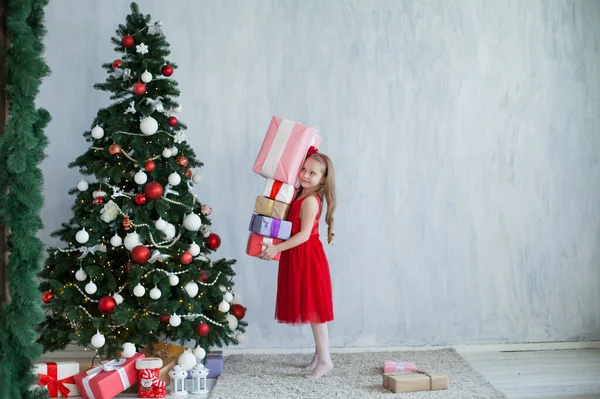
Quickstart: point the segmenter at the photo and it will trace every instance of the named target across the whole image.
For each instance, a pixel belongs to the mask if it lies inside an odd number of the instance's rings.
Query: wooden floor
[[[600,399],[600,349],[577,349],[568,350],[497,352],[460,353],[464,358],[468,360],[475,369],[510,399],[535,399],[539,398],[550,399]]]

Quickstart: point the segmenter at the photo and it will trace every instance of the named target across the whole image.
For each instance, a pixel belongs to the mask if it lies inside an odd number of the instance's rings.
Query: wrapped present
[[[112,360],[75,375],[75,381],[79,390],[81,397],[88,399],[112,399],[138,381],[138,374],[135,365],[136,361],[145,357],[143,353],[136,353],[133,357],[126,359]]]
[[[256,200],[254,208],[254,212],[266,216],[275,218],[286,221],[290,207],[290,205],[285,203],[262,196],[258,196]]]
[[[166,383],[159,379],[159,374],[163,364],[162,358],[147,358],[140,359],[136,361],[136,368],[138,371],[139,386],[138,387],[138,396],[141,398],[166,398]]]
[[[400,372],[405,371],[412,371],[417,369],[416,364],[413,362],[398,360],[384,360],[384,373]]]
[[[278,180],[275,180],[271,178],[268,178],[264,187],[262,195],[271,199],[273,199],[287,204],[291,204],[295,197],[296,192],[296,188],[291,185]]]
[[[249,230],[254,233],[268,237],[286,240],[290,238],[292,225],[291,222],[256,214],[253,214],[250,223]]]
[[[427,372],[419,370],[408,372],[392,373],[388,375],[387,381],[388,389],[396,393],[409,392],[426,391],[443,390],[448,389],[448,377],[444,374],[433,372]]]
[[[49,393],[49,397],[52,398],[74,396],[79,396],[79,391],[75,383],[74,376],[79,373],[80,368],[78,362],[42,362],[33,364],[33,373],[37,375],[38,379],[38,385],[46,387]]]
[[[219,376],[223,372],[224,366],[224,359],[222,351],[213,351],[209,352],[206,356],[204,365],[209,371],[208,378],[215,378]]]
[[[170,383],[169,372],[177,363],[178,357],[185,351],[185,347],[173,344],[161,343],[156,343],[150,348],[146,348],[141,351],[143,353],[148,357],[157,357],[162,359],[162,365],[158,376],[159,380],[168,384]]]
[[[315,129],[304,125],[277,117],[272,117],[271,122],[252,170],[264,177],[278,180],[291,185],[296,185],[299,173],[310,146],[318,147],[322,140]]]
[[[253,233],[251,233],[248,240],[247,246],[246,253],[251,256],[257,256],[263,251],[265,247],[264,243],[271,243],[276,245],[282,242],[283,240],[275,238],[266,237]],[[279,252],[272,260],[279,260],[280,256]]]

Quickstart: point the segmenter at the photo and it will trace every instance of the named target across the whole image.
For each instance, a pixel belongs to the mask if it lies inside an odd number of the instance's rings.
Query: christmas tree
[[[179,92],[176,81],[170,78],[178,66],[167,59],[170,52],[159,21],[152,23],[149,15],[140,14],[137,4],[133,3],[125,25],[120,25],[112,41],[121,57],[103,65],[108,74],[106,82],[94,85],[96,89],[111,92],[112,105],[100,111],[84,136],[90,143],[89,149],[68,166],[78,168],[83,175],[94,176],[95,183],[82,180],[69,193],[76,196],[71,220],[52,235],[67,243],[61,248],[50,248],[40,287],[48,314],[40,329],[40,340],[46,352],[61,349],[70,343],[91,347],[104,357],[124,355],[166,339],[184,344],[191,341],[205,350],[212,346],[235,344],[243,339],[245,310],[233,293],[234,260],[221,259],[214,262],[208,256],[220,246],[220,237],[211,231],[210,206],[203,204],[191,191],[192,186],[201,182],[201,176],[191,170],[203,166],[185,140],[185,125],[176,117],[182,111],[177,99]]]

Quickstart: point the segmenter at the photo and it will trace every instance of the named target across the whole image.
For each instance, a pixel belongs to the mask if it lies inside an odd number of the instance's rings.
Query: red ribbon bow
[[[63,397],[67,398],[71,390],[63,384],[76,384],[73,376],[68,377],[58,380],[57,375],[58,368],[56,363],[50,362],[47,364],[48,374],[38,374],[39,380],[38,385],[47,387],[50,397],[57,397],[59,391]]]
[[[311,146],[311,148],[310,146],[307,153],[307,157],[310,156],[314,154],[318,154],[318,150],[315,146]]]

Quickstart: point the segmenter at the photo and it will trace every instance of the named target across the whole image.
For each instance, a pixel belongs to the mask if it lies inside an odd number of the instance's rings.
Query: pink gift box
[[[297,184],[298,176],[310,146],[318,147],[323,139],[317,133],[316,129],[294,122],[277,117],[273,117],[260,150],[257,158],[253,167],[253,171],[264,177],[274,179],[294,186]]]
[[[135,364],[137,360],[145,357],[144,354],[137,353],[132,357],[127,359],[113,360],[87,370],[74,376],[79,391],[82,398],[91,399],[112,399],[138,381],[138,373]]]

